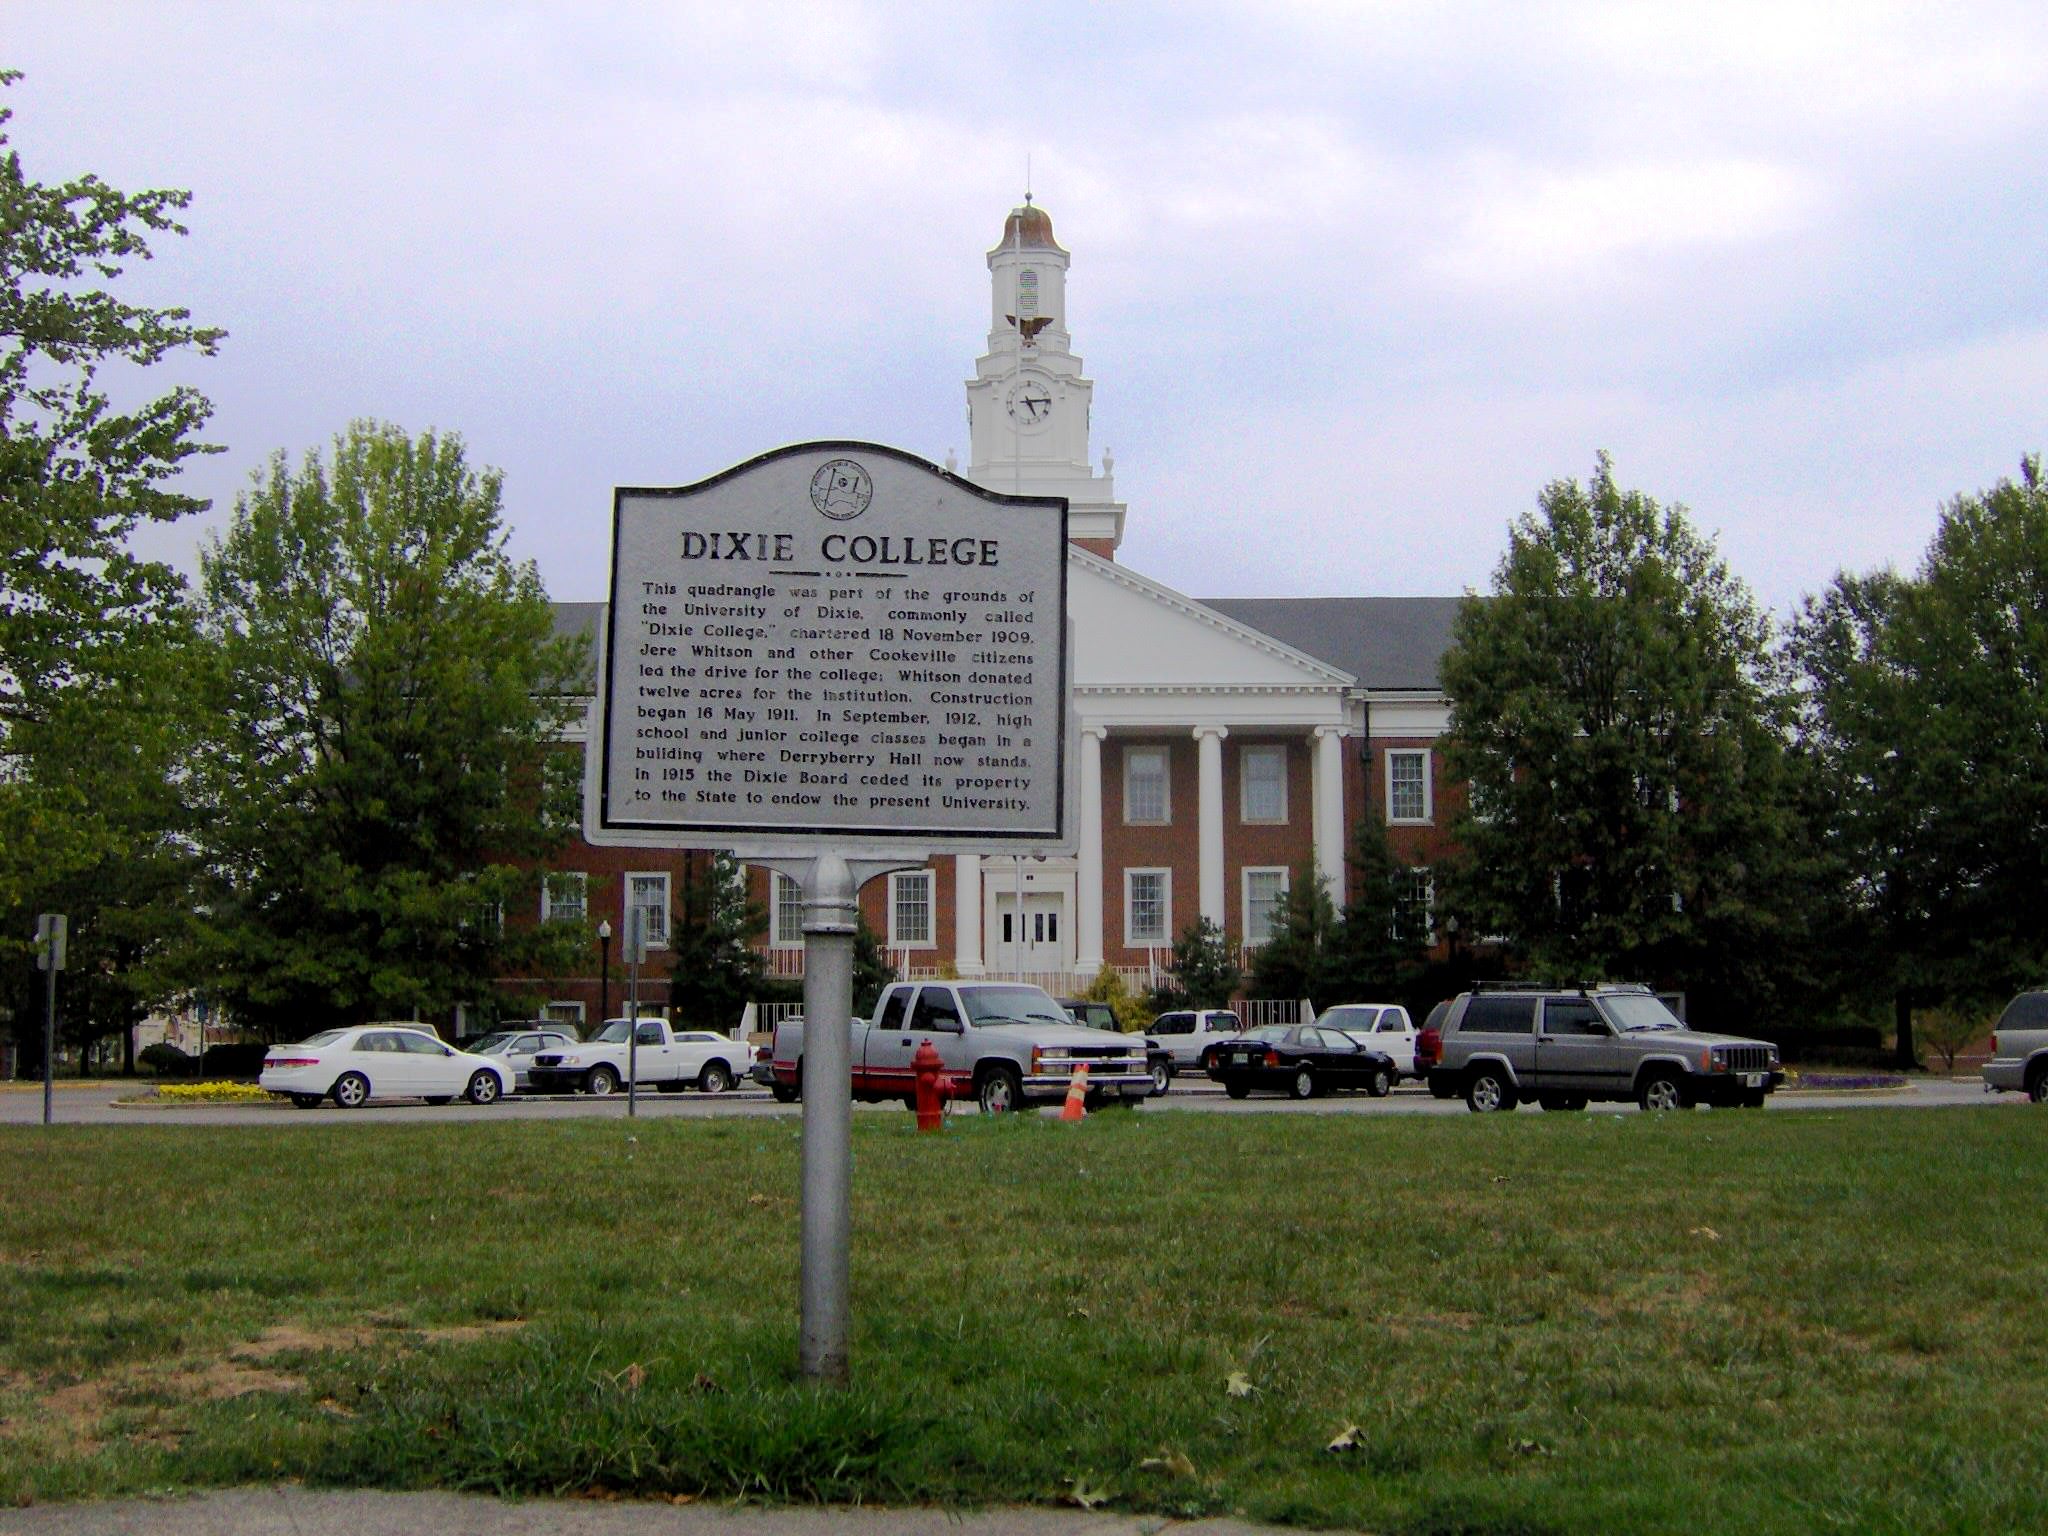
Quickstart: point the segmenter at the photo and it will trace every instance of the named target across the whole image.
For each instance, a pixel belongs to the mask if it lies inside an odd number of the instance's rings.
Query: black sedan
[[[1308,1099],[1328,1091],[1361,1090],[1376,1098],[1388,1095],[1395,1079],[1395,1063],[1389,1055],[1366,1046],[1343,1030],[1306,1025],[1259,1027],[1214,1047],[1210,1078],[1223,1083],[1231,1098],[1245,1098],[1254,1088],[1282,1091],[1297,1099]]]

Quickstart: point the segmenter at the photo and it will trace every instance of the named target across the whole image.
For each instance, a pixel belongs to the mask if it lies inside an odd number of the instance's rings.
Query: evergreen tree
[[[1219,1008],[1227,1006],[1243,983],[1243,973],[1235,960],[1223,929],[1205,917],[1198,918],[1185,929],[1174,943],[1171,976],[1153,991],[1154,1013],[1191,1008]]]
[[[671,1017],[677,1026],[735,1032],[746,1004],[761,997],[766,970],[764,957],[754,945],[767,931],[768,915],[764,906],[750,899],[740,867],[729,853],[689,854],[682,883],[675,901],[669,938],[672,969],[670,988]]]
[[[1271,933],[1254,951],[1249,989],[1252,996],[1293,1000],[1310,997],[1318,1008],[1330,1000],[1325,991],[1325,948],[1337,924],[1336,913],[1324,882],[1312,864],[1296,868],[1275,911]]]
[[[1347,902],[1326,943],[1316,997],[1319,1008],[1329,1002],[1405,999],[1419,978],[1427,950],[1434,941],[1429,903],[1418,898],[1416,873],[1396,857],[1377,809],[1369,809],[1356,825],[1348,857]]]

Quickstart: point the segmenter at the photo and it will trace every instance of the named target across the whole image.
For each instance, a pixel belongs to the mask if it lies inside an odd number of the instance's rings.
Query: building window
[[[933,871],[927,870],[894,873],[890,878],[890,926],[889,945],[893,948],[931,947],[934,943],[933,926]]]
[[[585,1019],[585,1007],[581,1001],[554,1001],[544,1005],[544,1016],[549,1022],[571,1026],[580,1033]]]
[[[643,913],[644,935],[648,948],[666,948],[668,944],[668,924],[670,905],[670,875],[664,873],[629,873],[626,877],[625,927],[621,940],[630,938],[631,931],[631,914],[636,910]]]
[[[542,921],[583,922],[587,915],[587,874],[579,871],[549,873],[542,882],[540,916]]]
[[[1165,745],[1127,746],[1124,752],[1125,783],[1124,810],[1126,824],[1164,824],[1170,822],[1169,751]]]
[[[1289,886],[1289,871],[1284,867],[1248,868],[1243,870],[1243,924],[1244,942],[1251,944],[1263,943],[1271,937],[1281,904]]]
[[[1126,869],[1125,874],[1125,942],[1130,948],[1171,944],[1171,871],[1167,869]]]
[[[1387,819],[1389,823],[1427,824],[1432,820],[1432,800],[1428,750],[1392,750],[1386,752],[1387,794]]]
[[[1240,778],[1240,820],[1249,823],[1285,823],[1288,815],[1286,747],[1277,745],[1244,747],[1239,754]]]
[[[771,916],[771,946],[778,948],[802,947],[803,942],[803,918],[801,888],[799,882],[781,871],[772,871],[770,894]]]
[[[1397,906],[1397,938],[1417,940],[1425,944],[1434,944],[1436,940],[1434,921],[1434,886],[1433,873],[1427,866],[1409,869],[1407,883],[1401,890]]]

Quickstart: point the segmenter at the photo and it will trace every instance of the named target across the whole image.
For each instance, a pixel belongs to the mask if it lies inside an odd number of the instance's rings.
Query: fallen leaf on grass
[[[1159,1456],[1144,1458],[1139,1464],[1139,1470],[1160,1473],[1176,1477],[1191,1478],[1197,1474],[1194,1464],[1182,1451],[1170,1451]]]
[[[1327,1452],[1340,1454],[1359,1449],[1362,1445],[1360,1425],[1349,1424],[1325,1446]]]
[[[1088,1511],[1109,1501],[1115,1496],[1106,1489],[1091,1487],[1087,1478],[1070,1479],[1070,1490],[1062,1497],[1067,1501]]]
[[[726,1389],[707,1373],[700,1372],[695,1377],[692,1384],[692,1391],[700,1395],[723,1395]]]
[[[1708,1226],[1701,1226],[1689,1229],[1689,1235],[1701,1236],[1711,1241],[1719,1241],[1720,1234],[1714,1229]]]
[[[673,1505],[682,1506],[695,1502],[697,1495],[685,1492],[671,1494],[668,1498],[668,1502]]]
[[[615,1385],[628,1392],[637,1392],[644,1383],[646,1376],[646,1371],[642,1365],[636,1362],[618,1372],[612,1373],[610,1378]]]
[[[331,1397],[327,1397],[320,1400],[316,1406],[320,1409],[335,1416],[346,1418],[352,1418],[356,1416],[355,1410],[347,1407]]]
[[[1534,1440],[1525,1439],[1514,1442],[1512,1448],[1517,1455],[1550,1457],[1555,1454],[1551,1449]]]
[[[1231,1371],[1226,1379],[1225,1388],[1228,1396],[1235,1398],[1249,1397],[1258,1390],[1243,1371]]]

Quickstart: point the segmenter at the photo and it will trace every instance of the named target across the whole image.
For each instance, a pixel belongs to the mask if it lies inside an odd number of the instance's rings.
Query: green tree
[[[1256,997],[1290,999],[1311,998],[1319,1008],[1328,1000],[1325,991],[1325,948],[1337,924],[1336,912],[1324,881],[1311,863],[1296,868],[1275,910],[1270,934],[1254,951],[1248,991]]]
[[[112,398],[142,395],[141,371],[182,350],[213,355],[224,332],[194,325],[187,310],[131,304],[116,293],[130,264],[150,258],[154,238],[185,233],[175,216],[190,202],[185,191],[123,192],[90,175],[52,186],[32,179],[4,129],[13,112],[0,107],[0,765],[0,1010],[27,966],[34,913],[61,910],[70,917],[72,963],[58,989],[68,1037],[84,1042],[113,1030],[156,999],[161,979],[141,961],[163,948],[157,936],[186,903],[162,886],[177,862],[178,802],[164,790],[182,755],[174,712],[190,689],[165,682],[179,664],[181,579],[169,566],[137,557],[128,538],[142,524],[169,522],[207,504],[170,488],[184,461],[215,449],[196,439],[211,406],[183,385],[127,409]],[[41,998],[13,1011],[19,1037],[40,1051]],[[0,70],[0,89],[20,78]]]
[[[857,917],[854,948],[852,1012],[858,1017],[872,1018],[882,990],[896,979],[897,972],[887,961],[879,938],[863,917]]]
[[[1806,682],[1800,740],[1824,789],[1827,834],[1836,853],[1858,970],[1891,999],[1899,1060],[1914,1060],[1913,1009],[1938,1004],[1980,1010],[2038,976],[2048,956],[2048,690],[2048,491],[2038,458],[2028,458],[2019,479],[1949,503],[1916,574],[1842,575],[1799,616],[1792,647]]]
[[[1318,1007],[1348,1001],[1405,999],[1419,978],[1432,937],[1432,915],[1426,901],[1418,899],[1416,872],[1396,857],[1377,809],[1371,809],[1356,825],[1348,855],[1347,901],[1323,948],[1322,967],[1315,996]]]
[[[1222,928],[1204,916],[1185,927],[1173,946],[1170,978],[1154,990],[1152,1001],[1155,1013],[1188,1008],[1218,1008],[1227,1006],[1245,980]]]
[[[552,636],[552,613],[536,572],[506,554],[498,473],[471,469],[459,439],[362,421],[334,441],[330,463],[314,450],[294,472],[279,453],[238,500],[230,530],[202,553],[202,621],[210,647],[210,739],[194,770],[213,890],[203,960],[232,1016],[266,1032],[391,1016],[445,1017],[458,1004],[488,1004],[496,976],[542,974],[580,959],[589,939],[577,924],[505,924],[502,914],[538,905],[538,863],[561,842],[573,821],[578,763],[551,745],[576,713],[587,664],[578,640]]]
[[[688,855],[682,881],[674,903],[670,935],[672,972],[670,986],[671,1017],[681,1026],[735,1032],[746,1004],[762,997],[766,969],[764,957],[753,943],[767,932],[768,914],[764,906],[750,899],[740,866],[729,853],[721,852]]]
[[[1715,993],[1713,1011],[1761,1008],[1773,981],[1756,963],[1796,932],[1800,883],[1790,877],[1800,834],[1784,772],[1785,693],[1765,616],[1684,512],[1618,486],[1604,454],[1589,485],[1560,480],[1543,491],[1537,512],[1515,522],[1489,597],[1465,600],[1441,674],[1453,707],[1444,749],[1451,775],[1469,783],[1469,802],[1453,822],[1463,852],[1444,866],[1448,902],[1481,932],[1503,934],[1533,970],[1556,979],[1603,977],[1652,980]]]

